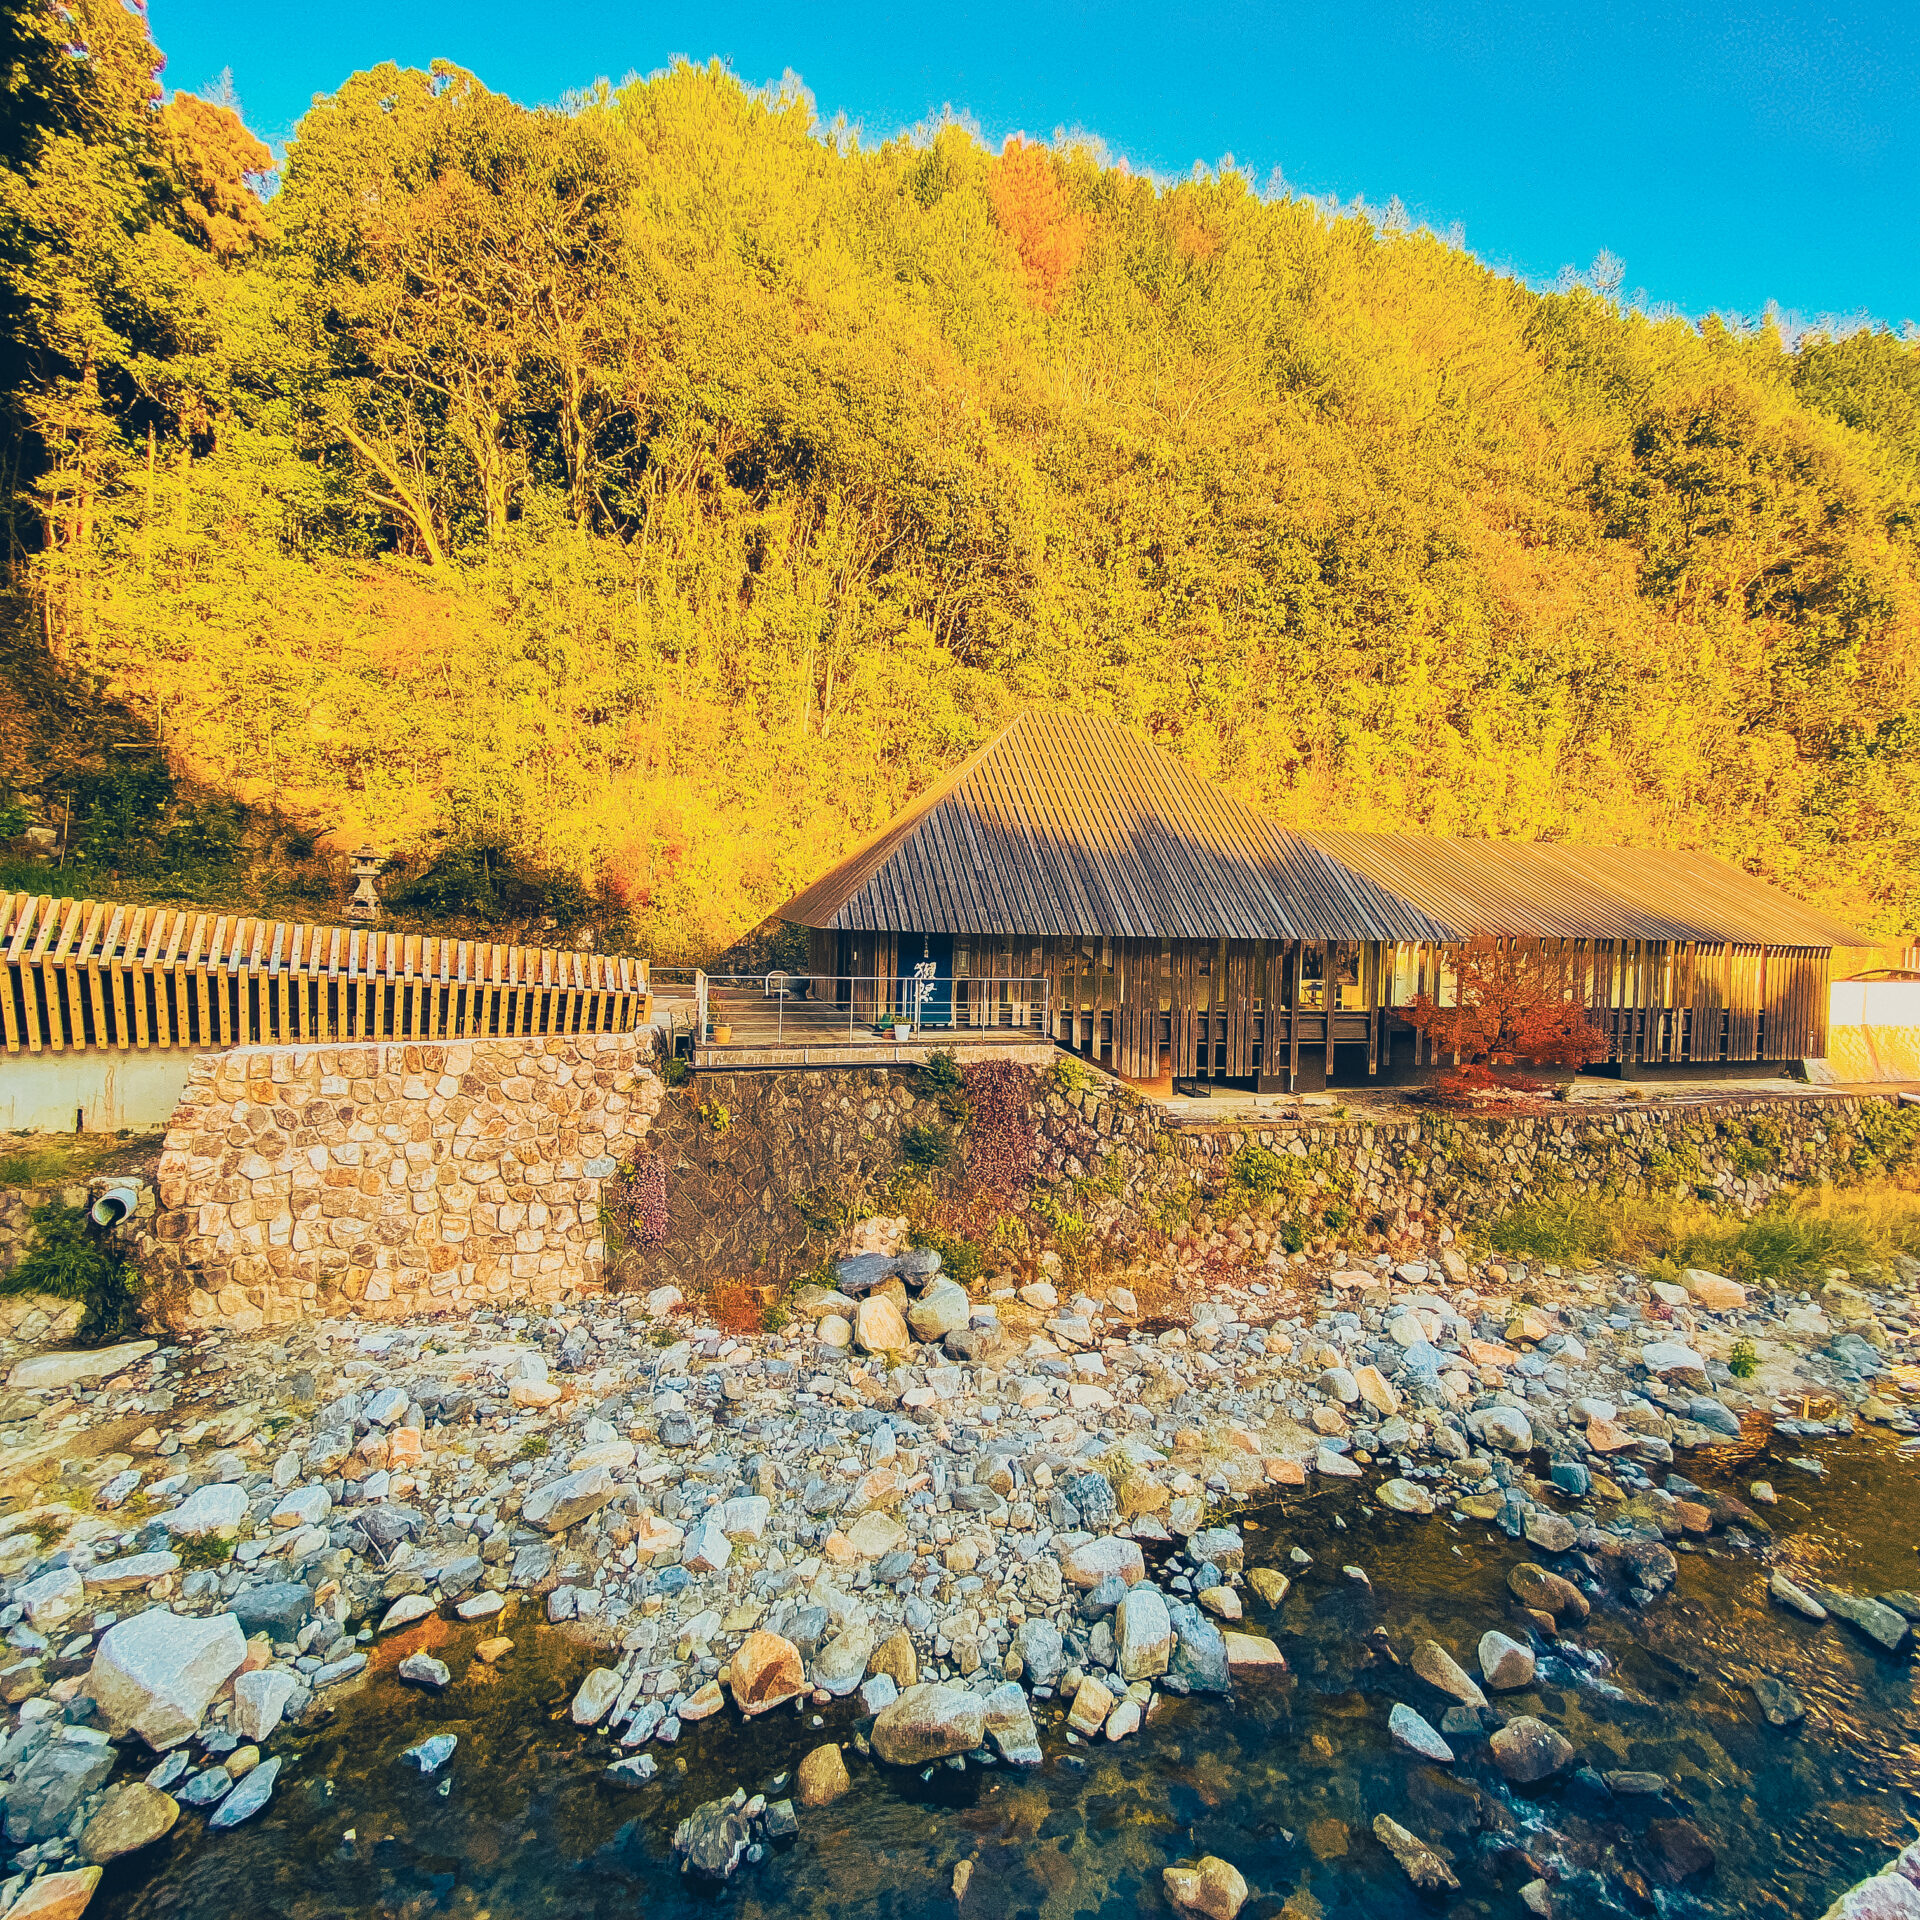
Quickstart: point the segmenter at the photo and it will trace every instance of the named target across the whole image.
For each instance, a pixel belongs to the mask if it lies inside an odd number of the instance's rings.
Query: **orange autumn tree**
[[[1545,1065],[1577,1068],[1605,1057],[1607,1039],[1590,1023],[1572,971],[1562,960],[1533,946],[1480,937],[1466,944],[1457,958],[1455,1004],[1442,1005],[1423,991],[1406,1011],[1409,1023],[1456,1063],[1453,1073],[1441,1077],[1443,1093],[1535,1090],[1536,1084],[1492,1069],[1519,1060]]]
[[[1051,312],[1086,251],[1086,219],[1072,209],[1052,154],[1046,148],[1026,143],[1018,135],[1010,136],[988,179],[988,197],[996,225],[1013,241],[1034,303]]]

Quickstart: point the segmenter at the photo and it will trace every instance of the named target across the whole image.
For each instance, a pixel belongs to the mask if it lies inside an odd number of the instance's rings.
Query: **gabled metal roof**
[[[1262,817],[1165,750],[1112,721],[1076,711],[1031,709],[887,827],[777,912],[779,918],[803,926],[859,931],[1231,939],[1421,941],[1451,938],[1447,926],[1303,837]]]
[[[1845,924],[1706,853],[1647,849],[1575,847],[1557,843],[1438,839],[1395,834],[1314,832],[1305,836],[1323,851],[1468,937],[1475,935],[1643,940],[1655,942],[1818,947],[1865,945],[1867,938]]]

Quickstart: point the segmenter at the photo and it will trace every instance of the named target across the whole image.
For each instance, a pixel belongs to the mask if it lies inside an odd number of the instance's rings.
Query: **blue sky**
[[[312,95],[385,58],[416,66],[444,56],[526,103],[552,103],[570,88],[660,67],[674,54],[722,58],[751,83],[798,72],[826,117],[841,112],[879,139],[952,105],[996,142],[1009,131],[1094,133],[1136,165],[1174,174],[1230,156],[1259,181],[1278,168],[1296,189],[1384,207],[1394,197],[1443,232],[1458,221],[1468,246],[1489,263],[1543,281],[1608,249],[1625,261],[1625,290],[1697,314],[1713,308],[1755,315],[1771,300],[1792,314],[1920,318],[1920,0],[1774,0],[1545,4],[1176,6],[1108,5],[514,6],[483,0],[242,6],[207,0],[151,0],[170,85],[198,91],[228,66],[250,122],[268,140],[286,139]]]

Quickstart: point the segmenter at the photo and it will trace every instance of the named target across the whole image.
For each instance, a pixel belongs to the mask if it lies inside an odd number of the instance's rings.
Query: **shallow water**
[[[1160,1869],[1206,1851],[1232,1859],[1253,1888],[1246,1919],[1522,1913],[1516,1891],[1547,1866],[1561,1915],[1648,1911],[1633,1878],[1643,1874],[1661,1911],[1802,1920],[1920,1831],[1920,1713],[1909,1659],[1887,1657],[1841,1622],[1814,1625],[1767,1603],[1762,1562],[1720,1539],[1685,1553],[1674,1594],[1644,1615],[1603,1603],[1575,1640],[1612,1664],[1603,1676],[1545,1658],[1534,1688],[1498,1701],[1559,1725],[1593,1767],[1654,1770],[1676,1784],[1670,1797],[1585,1808],[1577,1785],[1514,1794],[1479,1743],[1449,1769],[1421,1762],[1389,1742],[1387,1710],[1403,1699],[1437,1724],[1448,1701],[1366,1644],[1376,1626],[1400,1655],[1430,1634],[1469,1666],[1480,1633],[1508,1621],[1505,1570],[1531,1553],[1480,1524],[1394,1516],[1332,1489],[1248,1512],[1248,1563],[1282,1565],[1295,1544],[1315,1555],[1272,1622],[1248,1594],[1249,1624],[1275,1632],[1294,1672],[1225,1701],[1165,1697],[1144,1731],[1118,1746],[1067,1747],[1060,1719],[1039,1715],[1048,1761],[1038,1772],[936,1770],[930,1783],[848,1757],[855,1790],[828,1810],[800,1810],[801,1835],[720,1890],[679,1875],[669,1846],[678,1819],[735,1784],[758,1791],[820,1741],[853,1733],[851,1706],[689,1727],[650,1788],[627,1792],[604,1784],[608,1740],[573,1729],[566,1708],[592,1657],[531,1617],[453,1632],[433,1621],[378,1648],[380,1668],[427,1643],[457,1676],[437,1698],[380,1678],[293,1744],[270,1810],[237,1833],[205,1837],[203,1817],[187,1812],[162,1847],[110,1867],[94,1911],[139,1920],[286,1920],[671,1916],[720,1907],[754,1920],[951,1913],[954,1864],[972,1859],[968,1920],[1165,1913]],[[1920,1459],[1870,1439],[1811,1443],[1829,1469],[1819,1483],[1785,1463],[1809,1442],[1772,1439],[1688,1460],[1691,1477],[1734,1493],[1767,1476],[1783,1495],[1770,1514],[1789,1575],[1869,1593],[1916,1585],[1920,1572]],[[1370,1830],[1382,1810],[1451,1852],[1463,1890],[1440,1901],[1417,1895]],[[1676,1891],[1661,1885],[1645,1829],[1680,1814],[1698,1824],[1719,1853],[1715,1872]],[[1809,1707],[1808,1721],[1785,1733],[1768,1727],[1742,1677],[1756,1667],[1786,1681]],[[401,1749],[442,1730],[461,1742],[441,1776],[424,1780],[398,1760]],[[472,1644],[503,1629],[519,1643],[496,1670],[472,1662]],[[1348,1563],[1368,1572],[1371,1592],[1342,1574]]]

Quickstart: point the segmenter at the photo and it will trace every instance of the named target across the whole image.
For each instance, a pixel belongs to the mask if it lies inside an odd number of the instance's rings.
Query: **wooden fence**
[[[351,1040],[480,1038],[628,1031],[651,1019],[647,963],[631,957],[452,940],[380,929],[298,924],[188,908],[144,907],[0,893],[0,1017],[9,1054],[108,1048],[130,1050]]]

